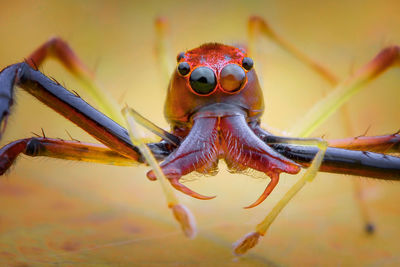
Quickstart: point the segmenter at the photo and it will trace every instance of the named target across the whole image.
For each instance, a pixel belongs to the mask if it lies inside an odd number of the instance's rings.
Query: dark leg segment
[[[354,175],[374,178],[386,180],[395,180],[400,181],[400,157],[392,156],[373,152],[359,151],[336,148],[328,147],[322,164],[319,171],[326,172]],[[271,146],[274,150],[288,158],[306,167],[308,167],[318,150],[317,148],[284,144],[271,144]]]
[[[400,157],[393,156],[384,154],[366,151],[360,151],[340,148],[328,147],[325,153],[324,159],[319,171],[369,177],[387,180],[400,180]],[[254,131],[261,139],[272,147],[276,151],[286,157],[306,167],[308,167],[318,151],[318,148],[312,147],[286,144],[282,143],[282,137],[275,136],[262,129],[259,125],[253,125],[252,127]],[[380,147],[376,143],[373,147]]]
[[[59,61],[81,84],[83,89],[87,91],[96,102],[96,103],[103,112],[114,120],[119,123],[123,122],[119,111],[120,107],[109,94],[109,92],[103,90],[95,84],[93,72],[89,70],[67,43],[59,37],[55,37],[50,39],[33,52],[25,61],[33,68],[36,69],[48,58],[52,57]]]
[[[47,138],[35,138],[29,138],[17,140],[6,145],[0,149],[0,175],[3,175],[9,168],[21,153],[32,157],[41,156],[63,159],[98,163],[115,165],[126,166],[134,165],[135,161],[129,158],[125,157],[118,153],[101,144],[96,144],[84,143],[77,141],[71,141]]]
[[[5,119],[9,113],[9,107],[12,102],[12,98],[14,85],[18,85],[34,96],[42,102],[68,119],[83,129],[95,138],[113,150],[134,160],[138,160],[140,155],[136,147],[131,144],[128,133],[125,129],[91,106],[79,97],[48,78],[38,71],[34,70],[25,63],[19,63],[8,67],[0,73],[1,102],[0,103],[1,120]]]
[[[391,153],[400,153],[400,134],[396,133],[395,134],[379,136],[362,136],[358,137],[341,139],[332,140],[328,140],[329,146],[334,147],[348,149],[366,151],[376,152]]]

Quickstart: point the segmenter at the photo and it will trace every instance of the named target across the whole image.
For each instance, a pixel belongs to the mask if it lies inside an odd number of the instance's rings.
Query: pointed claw
[[[275,172],[271,174],[270,175],[271,180],[264,191],[258,199],[252,204],[246,207],[243,208],[247,209],[252,208],[262,203],[269,195],[273,190],[279,181],[279,173]]]
[[[198,199],[205,200],[209,200],[214,198],[217,196],[205,196],[195,192],[190,189],[179,182],[178,179],[169,179],[169,182],[170,180],[172,186],[177,190],[185,194]]]

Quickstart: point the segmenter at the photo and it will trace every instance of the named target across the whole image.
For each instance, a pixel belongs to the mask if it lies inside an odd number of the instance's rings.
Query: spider
[[[175,189],[192,197],[205,200],[213,198],[195,192],[180,182],[181,177],[194,171],[204,174],[216,174],[219,160],[224,160],[231,172],[240,172],[249,168],[265,173],[271,179],[260,198],[246,208],[256,207],[266,199],[278,183],[280,173],[297,174],[303,168],[309,169],[270,214],[253,231],[235,244],[234,253],[240,256],[257,244],[280,211],[308,180],[312,180],[317,171],[348,174],[391,180],[400,180],[400,158],[389,154],[399,151],[400,137],[398,133],[382,136],[353,138],[345,140],[324,140],[306,137],[323,121],[363,85],[376,77],[385,70],[399,62],[400,47],[396,46],[385,48],[373,59],[318,104],[303,119],[308,123],[295,125],[291,132],[296,138],[275,135],[261,127],[260,118],[264,111],[263,96],[254,67],[254,62],[245,48],[215,43],[207,43],[193,49],[178,54],[176,67],[169,84],[165,107],[165,116],[171,127],[170,133],[153,124],[131,109],[125,107],[124,112],[130,133],[122,125],[123,119],[116,104],[104,97],[103,93],[93,86],[91,93],[109,117],[88,104],[78,95],[67,90],[55,80],[42,74],[38,68],[49,54],[58,57],[67,68],[82,80],[90,84],[89,72],[63,39],[55,38],[42,45],[23,62],[7,66],[0,74],[0,118],[4,132],[13,99],[13,88],[17,85],[100,141],[102,145],[48,138],[44,136],[17,140],[6,145],[0,151],[0,174],[4,174],[21,153],[30,156],[41,156],[128,166],[133,162],[147,163],[155,169],[147,173],[148,179],[163,181],[163,174]],[[195,234],[189,212],[172,198],[169,202],[186,235],[192,238]],[[135,121],[162,137],[161,142],[145,144],[134,134]],[[250,22],[252,31],[271,36],[286,46],[260,17],[251,17]],[[320,66],[314,64],[314,68],[333,84],[336,79]],[[156,171],[158,165],[146,156],[146,148],[150,149],[151,153],[160,163],[161,173]],[[298,51],[292,52],[299,55]]]

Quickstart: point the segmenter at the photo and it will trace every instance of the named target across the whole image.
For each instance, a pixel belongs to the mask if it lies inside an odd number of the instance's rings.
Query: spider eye
[[[199,67],[192,71],[192,72],[190,76],[190,84],[192,89],[197,93],[201,95],[207,95],[214,91],[216,87],[216,78],[214,73],[210,68],[206,67]]]
[[[183,58],[185,57],[185,53],[184,52],[180,52],[177,56],[176,60],[177,58],[177,62],[178,62]]]
[[[242,66],[247,70],[253,69],[252,68],[254,64],[253,60],[251,58],[247,57],[245,57],[244,59],[243,57]]]
[[[179,64],[177,68],[179,73],[179,74],[183,76],[187,75],[190,71],[190,65],[186,62],[183,62],[179,63]]]
[[[229,64],[223,68],[220,74],[220,83],[225,92],[231,93],[235,92],[241,89],[244,83],[245,83],[246,77],[245,71],[239,66],[235,64]]]

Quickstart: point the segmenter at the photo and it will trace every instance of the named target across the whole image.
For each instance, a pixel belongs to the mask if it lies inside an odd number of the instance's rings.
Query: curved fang
[[[260,171],[268,175],[272,179],[258,200],[246,208],[250,208],[259,205],[273,191],[279,180],[279,173],[284,172],[291,174],[297,174],[300,170],[300,166],[294,162],[282,156],[276,152],[266,144],[250,129],[248,124],[244,115],[239,113],[227,116],[221,116],[210,114],[206,114],[209,116],[199,116],[194,118],[193,126],[179,147],[164,160],[160,165],[165,175],[176,189],[190,196],[200,199],[209,199],[214,198],[201,195],[191,190],[178,182],[181,177],[193,171],[197,171],[201,173],[212,173],[219,159],[223,158],[231,170],[235,171],[239,171],[250,168]],[[156,179],[154,174],[151,170],[147,175],[149,179]]]
[[[179,182],[179,178],[173,178],[167,177],[171,175],[171,173],[164,173],[170,182],[173,187],[177,190],[187,195],[198,199],[205,200],[209,200],[214,198],[217,196],[206,196],[198,193],[192,190]],[[153,181],[157,180],[157,177],[156,177],[154,172],[153,171],[149,171],[147,175],[149,179]]]
[[[271,181],[269,183],[262,194],[261,195],[254,203],[248,206],[244,207],[246,209],[252,208],[259,205],[260,204],[267,198],[274,189],[278,183],[279,181],[279,173],[273,172],[275,173],[270,174]]]
[[[205,200],[209,200],[214,198],[217,196],[205,196],[195,192],[179,182],[178,179],[169,179],[169,182],[170,180],[172,186],[177,190],[185,194],[198,199]]]
[[[182,176],[194,171],[198,171],[206,173],[213,168],[218,159],[218,132],[217,128],[218,118],[199,118],[194,120],[193,126],[189,133],[178,148],[165,159],[160,165],[163,172],[170,182],[172,186],[183,193],[198,199],[206,200],[214,198],[215,196],[210,197],[202,195],[193,191],[179,182],[179,180]],[[155,173],[151,171],[147,173],[147,177],[151,180],[156,180]]]
[[[296,174],[301,170],[300,166],[291,160],[279,154],[261,140],[248,125],[244,116],[236,115],[238,116],[228,116],[221,119],[220,124],[222,140],[222,146],[225,153],[224,158],[230,168],[234,170],[242,170],[248,168],[263,172],[272,179],[260,197],[252,204],[245,208],[251,208],[256,206],[263,202],[276,186],[279,180],[280,173],[285,172],[291,174]]]

